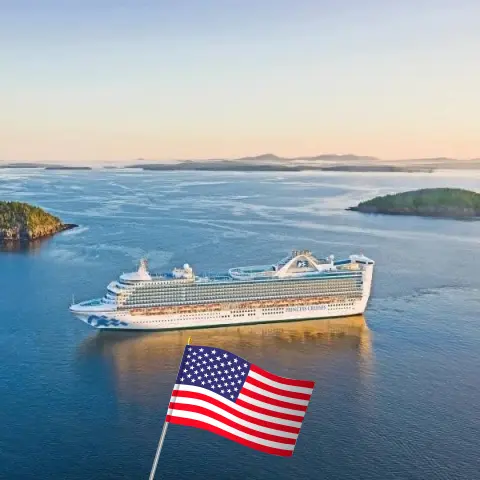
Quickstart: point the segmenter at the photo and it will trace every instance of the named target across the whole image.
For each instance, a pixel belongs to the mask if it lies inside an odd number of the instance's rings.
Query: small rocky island
[[[361,203],[357,206],[348,208],[350,210],[366,213],[388,214],[395,215],[411,215],[433,217],[460,218],[480,218],[480,194],[472,191],[462,189],[450,188],[429,188],[378,197]]]
[[[66,230],[77,227],[77,225],[64,223],[58,218],[35,206],[20,202],[10,202],[0,201],[0,243],[20,241],[27,242],[47,237]]]

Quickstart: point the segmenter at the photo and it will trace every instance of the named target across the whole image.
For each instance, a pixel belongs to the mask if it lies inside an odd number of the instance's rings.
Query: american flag
[[[284,456],[292,456],[314,386],[314,382],[281,377],[268,372],[232,353],[218,348],[203,346],[187,345],[182,360],[168,409],[166,422],[204,429],[254,449],[270,454]]]

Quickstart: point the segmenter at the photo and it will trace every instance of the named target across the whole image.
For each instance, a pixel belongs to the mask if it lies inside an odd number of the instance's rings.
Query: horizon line
[[[380,161],[387,164],[399,162],[430,161],[446,161],[459,162],[480,161],[480,156],[459,158],[442,156],[416,157],[387,159],[371,155],[362,155],[350,153],[321,153],[312,155],[288,156],[283,156],[272,153],[262,153],[249,155],[230,157],[213,157],[179,158],[156,158],[138,157],[130,159],[117,159],[111,160],[103,159],[77,160],[45,159],[32,160],[16,159],[5,160],[0,158],[0,164],[33,164],[37,165],[52,164],[76,165],[85,164],[97,164],[150,163],[215,162],[227,161],[254,160],[272,160],[277,159],[281,161],[322,160],[322,156],[326,160],[330,159],[332,160],[350,157],[352,161],[371,161],[375,162]]]

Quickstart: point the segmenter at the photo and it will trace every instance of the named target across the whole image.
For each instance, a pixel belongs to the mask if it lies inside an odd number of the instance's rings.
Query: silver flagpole
[[[166,434],[169,423],[165,421],[159,441],[155,457],[150,475],[149,480],[154,480],[156,470],[159,458]]]
[[[165,421],[164,424],[159,441],[157,448],[156,453],[150,474],[149,479],[150,480],[154,480],[155,475],[158,462],[160,454],[162,449],[166,434],[168,428],[169,422]],[[191,337],[189,337],[186,345],[190,345],[191,339]]]

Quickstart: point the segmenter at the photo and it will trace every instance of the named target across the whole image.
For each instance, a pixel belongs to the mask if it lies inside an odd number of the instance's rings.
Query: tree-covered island
[[[35,206],[20,202],[10,202],[0,201],[0,242],[15,241],[30,241],[50,236],[56,233],[76,227],[77,225],[64,223],[58,218]]]
[[[366,213],[371,213],[399,215],[410,215],[434,217],[463,218],[480,218],[480,194],[472,191],[454,188],[429,188],[390,195],[380,196],[361,203],[355,207],[347,208],[350,210]]]

